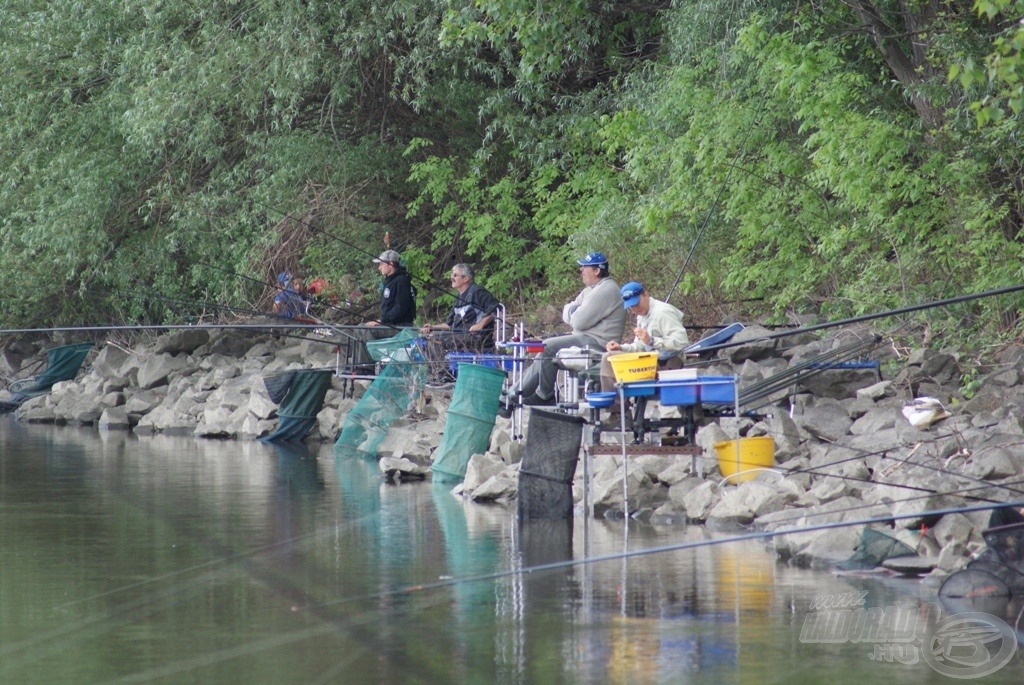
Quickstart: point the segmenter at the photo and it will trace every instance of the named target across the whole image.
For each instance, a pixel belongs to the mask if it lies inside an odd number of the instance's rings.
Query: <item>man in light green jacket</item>
[[[624,308],[637,316],[636,325],[633,330],[635,340],[629,343],[609,342],[605,345],[606,352],[602,358],[600,374],[602,391],[609,391],[615,388],[615,380],[609,358],[615,355],[630,352],[654,351],[658,353],[658,368],[662,370],[681,368],[683,364],[683,351],[688,345],[688,338],[683,322],[683,313],[668,303],[652,298],[640,283],[633,281],[621,287],[621,296]]]

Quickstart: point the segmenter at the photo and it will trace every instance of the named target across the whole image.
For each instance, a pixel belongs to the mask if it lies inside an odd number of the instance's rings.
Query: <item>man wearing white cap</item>
[[[652,298],[639,282],[631,281],[621,288],[621,296],[624,308],[637,316],[636,325],[633,330],[635,340],[629,343],[609,342],[605,345],[606,352],[602,358],[600,376],[602,392],[614,389],[615,381],[609,358],[618,353],[656,351],[658,355],[658,365],[660,369],[682,368],[682,352],[688,344],[688,338],[683,322],[683,313],[668,303]]]
[[[621,339],[626,319],[618,284],[610,277],[607,257],[602,252],[592,252],[577,261],[582,279],[585,286],[576,298],[563,307],[563,321],[572,327],[572,334],[544,339],[544,349],[525,372],[520,385],[509,390],[509,394],[521,393],[523,405],[550,405],[554,403],[554,388],[557,376],[556,356],[559,350],[570,347],[590,348],[596,350],[605,349],[607,344]]]

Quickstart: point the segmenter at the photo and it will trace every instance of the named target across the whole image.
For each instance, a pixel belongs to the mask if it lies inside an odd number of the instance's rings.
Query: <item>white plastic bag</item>
[[[901,411],[911,425],[918,429],[926,429],[936,422],[951,416],[938,399],[931,397],[918,397],[903,407]]]

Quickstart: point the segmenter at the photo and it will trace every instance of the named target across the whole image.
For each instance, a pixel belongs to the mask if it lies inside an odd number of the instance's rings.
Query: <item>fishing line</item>
[[[304,220],[294,217],[278,208],[255,199],[249,198],[252,203],[274,212],[285,218],[300,224],[308,228],[312,231],[318,232],[350,248],[355,251],[376,260],[378,256],[321,227],[315,226]],[[451,292],[438,285],[432,280],[424,279],[408,271],[410,276],[429,290],[446,297],[452,297]]]
[[[970,301],[1024,290],[1023,284],[976,293],[941,300],[937,300],[901,308],[808,326],[736,342],[730,341],[702,349],[701,353],[772,340],[794,335],[863,322],[908,313]]]
[[[920,518],[940,517],[944,515],[1024,506],[1024,501],[996,503],[929,510],[905,514],[893,514],[882,517],[873,517],[841,522],[832,522],[779,530],[744,533],[707,540],[690,541],[596,556],[540,564],[490,573],[440,580],[436,582],[402,587],[375,593],[345,598],[323,604],[302,607],[307,610],[367,599],[377,599],[461,585],[467,583],[498,580],[542,572],[663,553],[755,540],[765,540],[789,534],[801,534],[861,525],[888,524],[897,520]]]

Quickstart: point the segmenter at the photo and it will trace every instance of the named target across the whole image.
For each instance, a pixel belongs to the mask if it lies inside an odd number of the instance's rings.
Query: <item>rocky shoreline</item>
[[[1024,345],[1007,345],[983,365],[960,359],[956,350],[908,349],[889,341],[870,352],[880,365],[882,381],[872,368],[827,369],[767,396],[757,418],[726,418],[703,426],[696,435],[703,454],[696,458],[651,454],[628,459],[628,516],[661,524],[702,523],[710,527],[778,530],[978,504],[1020,500],[1024,468],[1024,422],[1020,410],[1024,396]],[[195,328],[125,344],[99,342],[74,381],[58,382],[50,394],[29,400],[15,412],[19,421],[95,426],[100,430],[130,430],[142,436],[157,433],[192,435],[199,439],[255,439],[275,429],[276,409],[263,384],[264,375],[301,368],[337,368],[338,351],[333,343],[240,331]],[[751,325],[712,361],[698,362],[709,375],[738,375],[741,390],[872,333],[844,328],[822,339],[805,335],[765,340],[768,330]],[[428,477],[432,454],[443,434],[449,391],[426,389],[406,416],[392,425],[377,454],[381,471],[394,480]],[[890,533],[928,559],[935,579],[961,568],[985,545],[980,532],[989,526],[987,510],[932,519],[899,518]],[[458,493],[475,502],[509,503],[515,498],[523,445],[510,439],[508,420],[497,418],[489,452],[472,458]],[[713,445],[725,439],[769,435],[775,440],[775,468],[748,482],[727,485],[719,474]],[[832,563],[849,557],[859,541],[862,526],[776,536],[778,555],[797,564]],[[332,441],[369,382],[335,376],[310,440]],[[592,459],[594,508],[599,516],[624,516],[622,457],[596,454]],[[44,343],[10,342],[0,351],[0,372],[8,379],[31,375],[45,365]],[[914,427],[902,410],[917,397],[937,398],[951,415],[928,426]],[[578,469],[574,492],[577,503],[583,500],[582,469]],[[970,397],[963,396],[963,376],[970,377]],[[648,411],[677,412],[652,404]]]

